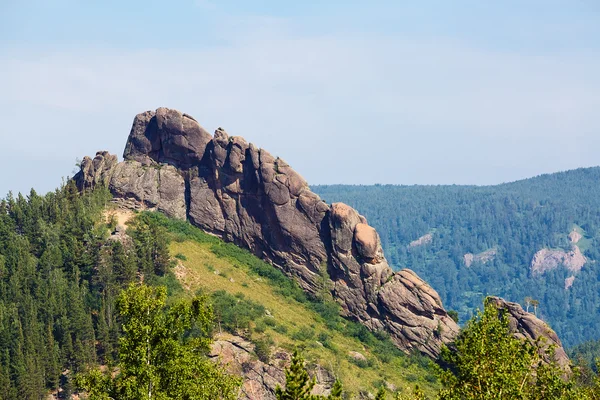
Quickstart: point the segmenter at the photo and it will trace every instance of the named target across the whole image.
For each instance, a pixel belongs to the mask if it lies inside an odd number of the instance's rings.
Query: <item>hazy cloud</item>
[[[75,159],[105,149],[121,155],[134,114],[161,106],[176,108],[193,115],[208,131],[222,125],[230,134],[240,135],[282,157],[313,183],[496,183],[545,172],[598,164],[600,89],[600,55],[584,49],[533,53],[485,48],[456,39],[440,37],[407,37],[392,33],[299,35],[285,18],[258,17],[248,19],[228,18],[220,45],[193,49],[170,49],[147,46],[134,50],[98,48],[54,50],[12,49],[0,55],[0,116],[3,122],[0,132],[5,155],[0,162],[3,173],[0,193],[34,187],[42,192],[58,185],[61,177],[70,174]]]

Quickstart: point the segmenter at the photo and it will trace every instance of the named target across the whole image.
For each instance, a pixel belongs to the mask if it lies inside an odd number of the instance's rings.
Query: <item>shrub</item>
[[[349,361],[357,366],[362,369],[364,369],[370,367],[371,365],[370,361],[368,359],[366,360],[352,357],[348,357]]]
[[[278,325],[274,327],[274,331],[281,334],[285,334],[284,335],[288,333],[288,328],[284,325]]]
[[[187,261],[187,257],[183,254],[181,253],[179,253],[175,255],[175,259],[176,258],[183,261]]]
[[[303,326],[297,331],[293,333],[291,337],[293,340],[304,341],[310,340],[314,338],[315,335],[314,330],[306,326]]]
[[[243,294],[239,293],[234,296],[222,290],[220,290],[211,295],[214,311],[216,321],[220,323],[222,328],[232,333],[237,333],[241,330],[249,331],[250,327],[250,322],[254,321],[263,316],[265,312],[265,308],[261,305],[245,298]]]
[[[450,317],[457,323],[459,322],[459,315],[457,311],[453,310],[450,310],[447,312]]]
[[[170,271],[164,275],[160,277],[156,276],[149,280],[153,284],[157,286],[165,286],[167,289],[167,293],[170,297],[178,294],[183,293],[184,290],[176,276]]]
[[[267,327],[264,320],[260,319],[262,320],[257,320],[255,324],[254,331],[258,333],[264,333]]]
[[[267,364],[270,360],[271,347],[272,347],[274,343],[271,337],[266,335],[259,338],[252,341],[255,346],[254,351],[259,360]]]

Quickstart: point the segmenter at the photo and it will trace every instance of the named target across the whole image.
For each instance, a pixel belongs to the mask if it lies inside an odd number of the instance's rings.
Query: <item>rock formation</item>
[[[219,336],[212,345],[209,357],[219,362],[226,367],[229,373],[241,376],[243,381],[239,396],[239,400],[275,400],[275,390],[278,385],[285,388],[285,368],[290,366],[292,355],[283,349],[276,349],[272,354],[268,363],[258,360],[253,352],[255,346],[248,341],[238,336],[224,334]],[[311,393],[315,395],[328,395],[335,382],[335,378],[332,373],[318,365],[308,364],[307,369],[311,377],[315,377],[316,383]]]
[[[408,246],[409,249],[413,248],[418,247],[432,243],[433,239],[433,235],[432,233],[428,233],[424,235],[415,240],[411,241]]]
[[[489,262],[494,260],[497,254],[497,249],[493,248],[477,254],[468,253],[464,254],[463,258],[466,268],[470,267],[474,263],[478,263],[485,264]]]
[[[586,263],[587,259],[581,252],[577,245],[572,245],[571,251],[567,251],[560,249],[549,249],[545,248],[536,252],[531,262],[531,266],[530,268],[533,276],[537,276],[541,275],[547,271],[555,269],[562,266],[569,270],[570,272],[575,273],[579,272]]]
[[[554,354],[552,359],[562,368],[566,371],[570,371],[570,361],[557,335],[545,322],[538,318],[534,314],[526,312],[518,303],[508,302],[501,298],[497,297],[488,297],[486,301],[490,301],[499,309],[506,310],[509,322],[509,329],[516,337],[527,340],[534,345],[540,345],[539,350],[546,362],[551,361],[546,354],[546,350],[550,347],[554,347]]]
[[[573,229],[568,236],[569,241],[573,244],[577,244],[583,237],[584,236],[575,229]]]
[[[124,203],[159,210],[174,218],[186,219],[206,231],[249,250],[294,278],[305,291],[315,294],[329,287],[345,316],[362,323],[372,330],[387,330],[398,347],[406,351],[414,349],[436,358],[443,343],[451,341],[458,332],[458,327],[443,308],[439,295],[413,272],[407,269],[394,273],[385,259],[378,234],[356,210],[342,203],[327,204],[309,189],[307,182],[282,159],[274,156],[237,136],[230,136],[220,127],[212,137],[190,116],[171,109],[161,108],[139,114],[135,118],[124,153],[124,161],[119,163],[116,157],[100,151],[93,160],[86,156],[81,164],[81,170],[74,178],[81,191],[99,184],[108,185],[113,195]],[[328,277],[329,282],[324,286],[323,277]]]

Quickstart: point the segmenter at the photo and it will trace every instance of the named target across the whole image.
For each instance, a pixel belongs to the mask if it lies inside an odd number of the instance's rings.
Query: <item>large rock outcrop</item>
[[[508,319],[510,331],[518,338],[527,340],[532,344],[538,347],[540,352],[546,362],[554,361],[566,371],[570,371],[570,361],[556,333],[543,321],[533,314],[525,311],[518,303],[509,302],[499,297],[489,297],[485,300],[492,303],[500,310],[506,310]],[[554,351],[552,359],[549,358],[546,351],[551,347]]]
[[[224,334],[218,336],[216,341],[212,345],[209,357],[223,365],[229,373],[242,377],[243,381],[238,399],[243,400],[276,400],[275,390],[278,386],[285,387],[285,368],[289,368],[292,356],[290,352],[279,348],[273,351],[268,362],[260,361],[254,354],[254,345],[246,339],[236,336]],[[329,395],[335,381],[335,377],[330,371],[317,364],[308,364],[307,368],[311,377],[315,378],[316,383],[311,393],[315,395]]]
[[[356,210],[342,203],[327,204],[311,191],[306,181],[283,160],[237,136],[230,136],[220,127],[212,137],[191,116],[165,108],[136,115],[125,150],[123,162],[118,163],[116,157],[105,152],[99,152],[94,159],[84,158],[80,171],[74,178],[81,191],[99,184],[106,184],[116,198],[161,211],[174,218],[188,219],[192,224],[249,250],[295,279],[305,291],[314,294],[328,287],[346,316],[362,323],[373,330],[387,330],[398,346],[405,351],[416,349],[432,357],[437,356],[443,343],[451,341],[458,332],[458,327],[443,308],[439,295],[412,271],[404,270],[394,273],[385,259],[378,234]],[[324,287],[323,277],[330,279]]]

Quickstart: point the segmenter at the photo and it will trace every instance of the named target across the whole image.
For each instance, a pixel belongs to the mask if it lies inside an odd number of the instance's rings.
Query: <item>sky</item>
[[[75,172],[76,160],[104,149],[121,157],[135,114],[163,106],[175,108],[193,116],[210,133],[219,126],[283,158],[312,184],[495,184],[561,170],[600,165],[600,4],[597,0],[409,1],[266,1],[198,0],[177,1],[53,0],[0,0],[0,198],[9,192],[50,191]]]

